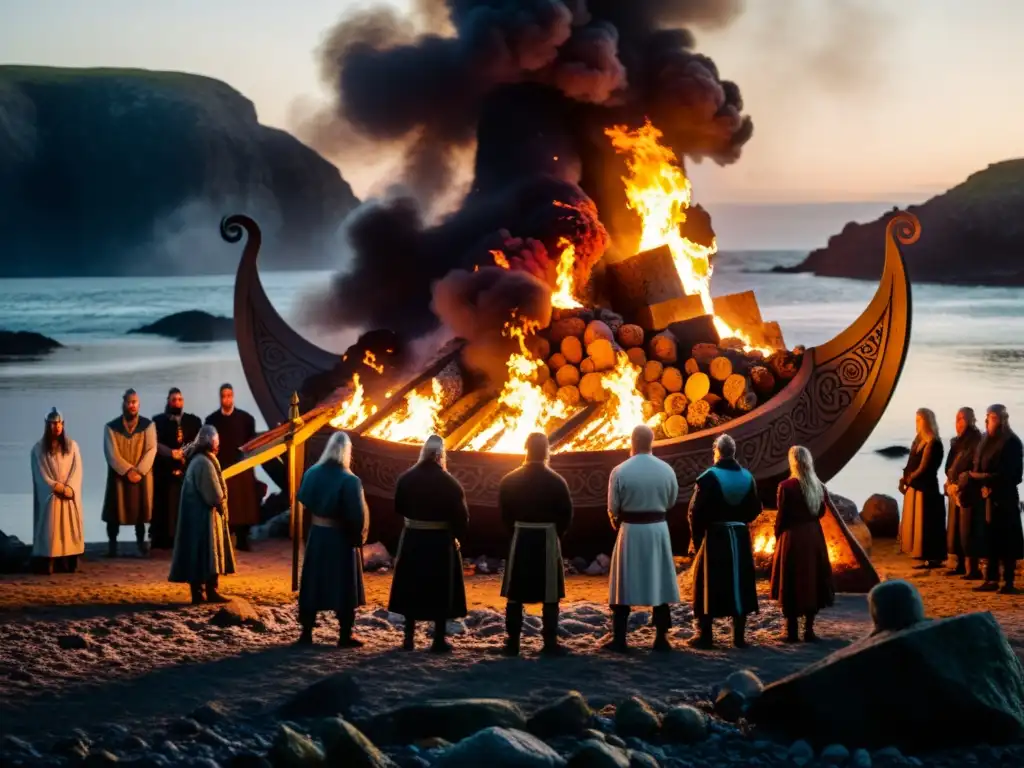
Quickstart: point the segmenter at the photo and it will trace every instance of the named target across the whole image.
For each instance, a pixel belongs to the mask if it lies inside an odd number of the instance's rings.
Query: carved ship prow
[[[891,217],[886,229],[884,270],[873,299],[858,319],[829,342],[806,350],[798,373],[778,395],[748,414],[720,426],[655,444],[655,454],[673,466],[681,488],[680,506],[687,502],[696,478],[711,462],[713,441],[724,431],[736,438],[740,462],[753,473],[766,498],[773,498],[776,484],[789,475],[788,449],[797,443],[811,449],[819,476],[827,483],[856,455],[880,420],[897,386],[909,347],[911,328],[911,290],[899,244],[910,245],[920,236],[920,224],[913,214],[902,212]],[[268,425],[272,427],[288,422],[290,397],[308,381],[335,368],[340,356],[315,346],[287,324],[269,301],[258,274],[257,259],[261,241],[260,229],[251,218],[237,214],[222,221],[222,237],[232,243],[248,235],[235,283],[234,318],[239,354],[250,389]],[[629,456],[626,450],[555,453],[550,465],[568,481],[576,510],[575,521],[565,541],[565,552],[587,555],[609,551],[613,535],[606,518],[607,481],[611,469]],[[448,454],[448,469],[463,484],[471,512],[470,533],[462,548],[471,553],[499,554],[507,542],[497,509],[497,490],[502,477],[522,462],[522,456],[458,450]],[[371,536],[393,548],[402,522],[393,512],[393,491],[398,476],[416,461],[418,446],[384,441],[349,431],[353,444],[353,469],[362,480],[372,513]],[[676,514],[671,525],[676,549],[684,552],[690,541],[684,515]],[[311,440],[304,454],[307,465],[315,461],[331,429],[327,427]]]

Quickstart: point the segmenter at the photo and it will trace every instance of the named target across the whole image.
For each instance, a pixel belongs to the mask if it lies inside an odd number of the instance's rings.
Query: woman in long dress
[[[190,584],[192,603],[197,604],[204,601],[214,603],[226,603],[228,599],[218,592],[219,575],[235,573],[235,561],[228,524],[228,501],[227,488],[217,456],[219,436],[213,425],[205,425],[192,445],[181,493],[177,526],[169,582],[184,583]]]
[[[362,570],[361,546],[366,542],[369,523],[369,514],[360,479],[350,469],[352,448],[350,438],[344,432],[336,432],[330,439],[318,463],[306,472],[298,492],[298,499],[311,514],[311,526],[307,540],[298,600],[298,610],[302,633],[298,642],[302,645],[312,645],[317,613],[324,610],[335,611],[340,625],[338,647],[355,648],[363,646],[363,642],[353,635],[356,608],[366,604]]]
[[[416,621],[434,622],[432,653],[447,653],[453,649],[445,637],[447,620],[466,616],[468,612],[459,542],[468,527],[468,508],[462,487],[446,468],[446,458],[443,439],[433,434],[424,443],[418,462],[398,479],[394,501],[396,513],[405,519],[397,554],[388,610],[405,617],[404,650],[414,650]]]
[[[775,525],[776,546],[771,574],[770,597],[779,602],[787,622],[785,642],[799,641],[799,618],[804,617],[804,641],[815,641],[814,620],[818,612],[833,605],[835,593],[830,560],[821,522],[822,516],[831,502],[827,490],[816,475],[810,450],[802,446],[793,446],[789,452],[791,477],[779,484],[777,492],[777,513]]]
[[[67,436],[62,415],[54,407],[46,417],[43,437],[31,449],[31,467],[33,482],[34,529],[32,554],[36,569],[46,573],[57,571],[72,573],[76,571],[78,558],[84,551],[83,521],[81,508],[82,490],[82,464],[80,452],[76,442]]]
[[[945,506],[937,475],[943,466],[944,449],[940,438],[935,414],[929,409],[921,408],[916,413],[916,436],[911,448],[911,452],[900,483],[900,492],[905,495],[900,530],[900,551],[925,562],[914,567],[918,569],[928,569],[940,567],[946,558]]]

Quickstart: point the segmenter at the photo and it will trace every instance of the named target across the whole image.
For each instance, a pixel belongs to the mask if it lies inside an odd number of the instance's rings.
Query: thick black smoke
[[[635,216],[626,209],[621,179],[625,168],[602,131],[611,124],[641,125],[648,117],[666,134],[664,140],[679,156],[732,163],[753,131],[736,85],[721,79],[713,61],[694,51],[694,39],[683,25],[726,23],[740,10],[740,0],[446,0],[453,36],[414,33],[409,23],[385,10],[364,11],[343,21],[330,35],[322,65],[337,89],[337,132],[350,132],[387,146],[407,147],[405,183],[422,198],[448,187],[451,149],[477,141],[474,183],[461,208],[435,227],[425,227],[421,210],[411,197],[369,204],[353,218],[348,229],[354,256],[346,272],[335,279],[330,296],[313,309],[321,322],[332,325],[392,328],[403,334],[422,335],[437,326],[436,316],[430,310],[431,284],[452,270],[490,262],[489,249],[501,247],[501,229],[518,238],[534,238],[555,254],[559,237],[585,232],[593,235],[576,251],[588,266],[601,257],[610,241],[620,250],[629,250],[637,228]],[[440,0],[423,0],[417,10],[441,30]],[[556,200],[574,207],[567,209],[552,205]]]

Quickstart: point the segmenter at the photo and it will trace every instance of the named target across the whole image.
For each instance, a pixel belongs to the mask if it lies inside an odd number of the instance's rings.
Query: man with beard
[[[960,575],[966,580],[982,580],[979,558],[984,555],[984,513],[976,513],[972,505],[961,501],[958,484],[960,476],[971,469],[982,435],[977,427],[974,410],[966,406],[958,410],[955,423],[956,435],[951,440],[945,468],[946,475],[945,492],[948,498],[947,519],[947,551],[957,557],[956,567],[946,573],[951,576]]]
[[[571,523],[573,511],[572,499],[566,481],[548,466],[549,442],[545,433],[532,433],[526,439],[526,463],[502,478],[499,489],[499,507],[503,522],[514,532],[500,594],[507,599],[506,614],[507,639],[505,649],[506,656],[519,655],[524,604],[543,603],[543,653],[557,656],[565,651],[558,643],[559,600],[565,597],[564,567],[561,552],[560,540]]]
[[[205,423],[215,427],[220,437],[219,458],[222,469],[226,470],[242,459],[241,447],[256,437],[255,421],[252,415],[235,407],[233,386],[229,383],[223,383],[220,388],[220,409],[207,416]],[[249,469],[227,480],[228,496],[230,507],[230,528],[236,539],[236,550],[251,551],[249,532],[251,527],[260,523],[260,501],[257,495],[256,481],[254,471]]]
[[[152,471],[157,450],[155,427],[151,421],[139,415],[139,397],[134,389],[127,389],[123,395],[122,414],[105,426],[104,451],[108,466],[108,471],[102,515],[102,520],[106,522],[109,546],[108,557],[116,557],[118,553],[117,541],[120,525],[134,525],[139,553],[144,556],[148,553],[145,537],[145,525],[151,520],[153,500],[153,478]]]
[[[693,647],[708,648],[713,646],[712,624],[715,618],[731,617],[733,621],[733,645],[738,648],[746,647],[744,633],[747,614],[759,612],[752,547],[748,526],[763,512],[754,477],[736,461],[736,444],[731,436],[722,433],[714,443],[714,465],[698,477],[689,507],[689,515],[693,545],[697,552],[693,565],[693,613],[698,618],[699,635],[690,642]]]
[[[154,495],[152,521],[150,525],[150,538],[152,547],[156,549],[173,549],[181,490],[186,465],[185,448],[196,439],[203,424],[198,416],[183,411],[184,402],[181,390],[175,387],[169,391],[164,412],[153,417],[157,440],[157,454],[154,464]]]
[[[1022,528],[1020,502],[1018,487],[1024,480],[1024,448],[1020,439],[1010,428],[1006,406],[997,404],[989,407],[986,416],[986,435],[980,445],[970,478],[978,482],[986,521],[987,566],[984,583],[974,589],[980,592],[998,591],[1002,594],[1019,594],[1014,584],[1017,560],[1024,559],[1024,532]],[[999,588],[1000,568],[1002,568],[1003,587]]]
[[[653,648],[657,651],[671,651],[667,635],[671,625],[670,604],[679,603],[679,591],[666,515],[678,499],[678,480],[672,467],[652,454],[654,435],[649,427],[642,425],[634,429],[631,438],[631,458],[613,469],[609,477],[608,512],[612,526],[618,531],[610,566],[609,601],[613,616],[613,639],[604,646],[607,650],[623,653],[628,651],[627,636],[629,614],[633,606],[652,606],[656,638]]]

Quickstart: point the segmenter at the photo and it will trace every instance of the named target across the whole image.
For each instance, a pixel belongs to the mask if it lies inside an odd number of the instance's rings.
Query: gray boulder
[[[352,768],[395,768],[395,763],[385,755],[356,727],[341,718],[330,718],[321,725],[320,734],[325,749],[327,765],[346,766]]]
[[[746,713],[749,719],[792,738],[803,738],[820,748],[835,743],[874,749],[894,745],[906,749],[929,749],[981,743],[998,743],[1024,739],[1024,668],[991,613],[974,613],[946,619],[916,623],[903,631],[884,631],[855,643],[766,688]]]
[[[861,516],[856,504],[851,500],[837,494],[829,494],[839,515],[846,524],[850,531],[864,550],[870,556],[872,547],[872,533]]]
[[[498,727],[488,727],[461,741],[443,754],[435,764],[435,768],[527,768],[562,768],[567,762],[550,747],[532,735],[518,730]]]
[[[662,737],[667,741],[679,743],[690,744],[702,741],[708,737],[708,725],[706,713],[690,705],[679,705],[669,710],[664,716],[662,723]]]
[[[624,737],[635,737],[640,739],[649,740],[657,734],[661,726],[661,719],[648,703],[637,697],[633,696],[618,705],[615,714],[615,726],[617,734]]]
[[[277,768],[308,768],[325,764],[325,759],[322,750],[309,737],[281,724],[276,733],[269,754],[270,762]]]
[[[625,751],[598,740],[587,740],[572,755],[568,762],[568,768],[630,768],[630,759]]]
[[[349,715],[353,706],[361,701],[362,693],[356,677],[349,673],[339,673],[325,678],[296,693],[280,707],[280,715],[286,718],[322,717],[332,717],[336,715]]]
[[[914,585],[904,580],[894,579],[876,585],[868,594],[868,607],[874,626],[872,634],[904,630],[925,620],[924,605],[920,594]]]
[[[442,700],[409,705],[374,716],[365,724],[364,731],[376,744],[407,744],[437,736],[453,743],[459,742],[480,731],[491,728],[525,731],[527,727],[526,719],[521,709],[511,702],[499,699],[466,699],[462,700]]]
[[[861,517],[873,536],[877,538],[893,539],[897,537],[899,528],[899,505],[895,498],[882,494],[874,494],[867,499],[861,512]]]
[[[584,731],[588,726],[594,713],[584,697],[579,692],[571,691],[565,696],[553,703],[537,710],[527,721],[527,730],[534,735],[544,739],[565,735],[575,735]]]

